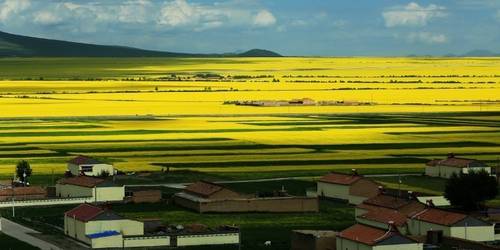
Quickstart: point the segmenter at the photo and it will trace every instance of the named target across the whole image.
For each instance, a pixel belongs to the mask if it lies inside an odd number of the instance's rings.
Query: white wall
[[[105,231],[117,231],[126,236],[135,236],[144,234],[144,226],[142,222],[131,220],[125,219],[120,220],[116,220],[94,221],[90,221],[85,224],[85,234],[90,234],[97,233]]]
[[[177,246],[187,246],[206,245],[210,245],[233,244],[239,244],[239,233],[231,233],[229,234],[224,234],[202,235],[182,235],[177,237]]]
[[[340,199],[344,200],[349,201],[350,198],[349,194],[349,190],[350,186],[344,185],[340,185],[322,182],[317,182],[317,193],[319,197],[324,196],[329,198]]]
[[[85,172],[85,175],[90,176],[100,176],[103,170],[109,173],[109,175],[113,175],[115,174],[115,170],[113,166],[114,165],[106,164],[87,164],[77,165],[70,163],[68,163],[67,167],[70,172],[74,175],[76,176],[80,175],[82,167],[83,166],[92,166],[92,172]]]
[[[124,238],[124,247],[151,247],[166,246],[170,246],[170,237],[168,236],[158,236],[156,237],[142,237]]]

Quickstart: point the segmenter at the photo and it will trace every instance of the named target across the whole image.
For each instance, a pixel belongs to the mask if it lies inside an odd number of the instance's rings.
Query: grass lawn
[[[429,177],[427,176],[402,176],[401,179],[402,182],[400,187],[404,190],[408,190],[412,191],[438,195],[442,195],[444,191],[446,183],[446,179]],[[397,189],[399,186],[398,182],[400,178],[396,177],[380,177],[372,178],[376,181],[384,185],[389,188]]]
[[[0,232],[0,238],[1,246],[0,248],[3,250],[31,250],[40,249],[24,242],[16,239]]]

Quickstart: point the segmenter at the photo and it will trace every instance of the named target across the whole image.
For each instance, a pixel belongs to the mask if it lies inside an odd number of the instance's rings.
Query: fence
[[[71,198],[62,198],[44,199],[26,200],[22,200],[6,201],[0,202],[0,208],[17,207],[43,206],[58,205],[75,204],[79,204],[87,202],[92,202],[95,200],[91,197],[73,197]]]

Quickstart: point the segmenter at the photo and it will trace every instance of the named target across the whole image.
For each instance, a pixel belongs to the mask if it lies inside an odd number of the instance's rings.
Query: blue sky
[[[177,0],[0,0],[0,31],[26,35],[93,43],[130,46],[158,50],[182,52],[211,53],[233,52],[255,48],[270,49],[286,55],[354,56],[391,56],[415,54],[441,55],[451,53],[459,54],[476,49],[484,49],[500,52],[500,0],[417,0],[411,1],[385,0]]]

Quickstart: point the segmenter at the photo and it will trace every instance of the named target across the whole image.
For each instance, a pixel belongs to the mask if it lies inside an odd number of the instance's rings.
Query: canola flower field
[[[190,170],[226,175],[287,176],[317,175],[333,170],[361,169],[366,172],[381,173],[419,172],[429,158],[443,158],[450,151],[461,156],[479,158],[495,166],[500,152],[500,59],[494,58],[215,58],[211,59],[151,58],[121,59],[110,58],[92,59],[65,58],[61,59],[29,59],[7,58],[0,62],[0,106],[0,175],[11,176],[16,162],[22,159],[29,160],[36,174],[63,173],[67,160],[75,155],[84,154],[112,162],[122,171]],[[228,105],[225,101],[287,100],[309,98],[320,101],[366,102],[372,105],[292,106],[264,107]]]

